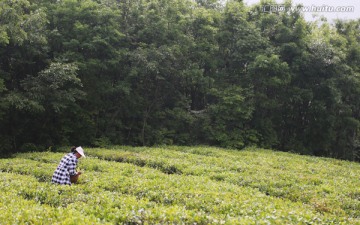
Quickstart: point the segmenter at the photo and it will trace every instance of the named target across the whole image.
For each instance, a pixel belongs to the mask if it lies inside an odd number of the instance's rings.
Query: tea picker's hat
[[[81,156],[85,158],[87,156],[85,156],[83,148],[80,146],[76,148],[76,150]]]

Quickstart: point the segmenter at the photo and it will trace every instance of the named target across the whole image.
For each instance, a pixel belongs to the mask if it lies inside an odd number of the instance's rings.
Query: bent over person
[[[78,158],[85,157],[84,151],[81,146],[77,147],[72,147],[71,149],[71,153],[69,153],[62,158],[59,164],[52,177],[52,183],[60,184],[64,184],[71,185],[71,183],[75,183],[81,173],[82,172],[76,172],[76,166],[78,162]]]

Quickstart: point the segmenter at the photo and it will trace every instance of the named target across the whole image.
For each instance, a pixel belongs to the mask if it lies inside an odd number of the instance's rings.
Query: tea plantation
[[[16,154],[12,158],[0,159],[0,224],[157,224],[332,224],[360,224],[360,164],[332,159],[314,157],[254,148],[238,151],[207,147],[179,147],[175,146],[156,148],[138,148],[120,146],[109,148],[84,148],[88,158],[79,159],[78,170],[83,172],[77,184],[70,186],[51,185],[51,177],[60,160],[64,156],[65,152],[39,152]]]

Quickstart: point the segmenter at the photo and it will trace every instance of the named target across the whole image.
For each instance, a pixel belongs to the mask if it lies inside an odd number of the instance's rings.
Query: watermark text
[[[342,12],[346,13],[355,11],[355,7],[353,6],[337,6],[323,5],[319,6],[315,5],[307,6],[288,6],[279,4],[275,4],[273,5],[263,5],[262,7],[262,11],[267,13],[286,12],[309,12],[313,13],[320,12],[322,13],[327,12]]]

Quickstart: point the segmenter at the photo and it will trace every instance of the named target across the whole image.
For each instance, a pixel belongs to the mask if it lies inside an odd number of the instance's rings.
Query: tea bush
[[[260,149],[251,149],[236,151],[205,147],[181,147],[175,146],[156,148],[135,148],[123,146],[116,146],[106,149],[100,148],[86,149],[87,158],[79,160],[78,169],[83,172],[77,184],[70,186],[51,185],[51,176],[64,153],[38,152],[17,154],[12,158],[0,159],[0,189],[2,193],[0,204],[0,224],[360,224],[359,164],[331,159],[306,156]]]

